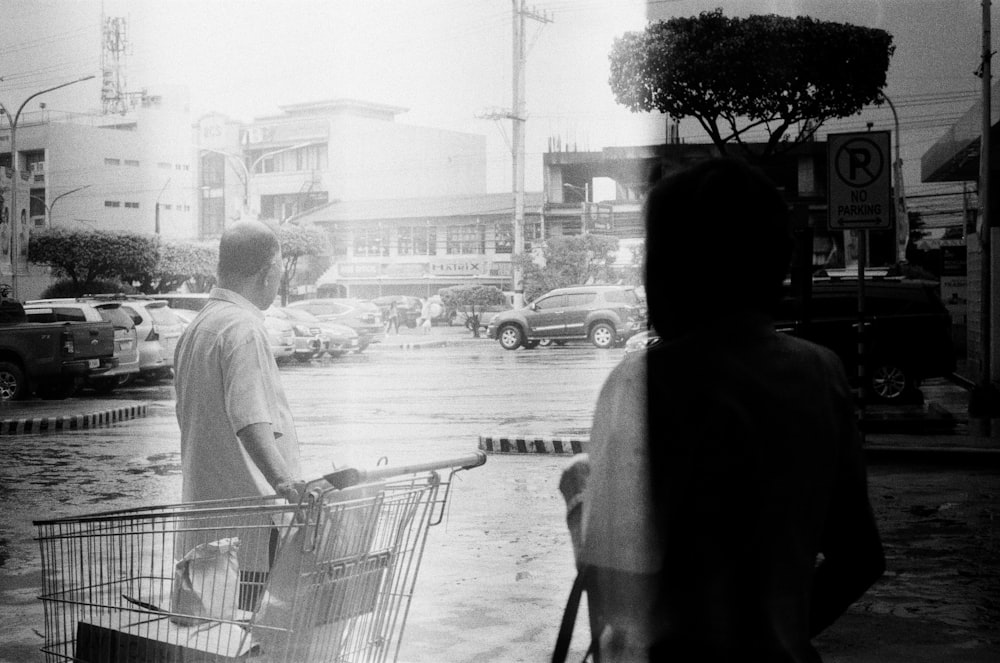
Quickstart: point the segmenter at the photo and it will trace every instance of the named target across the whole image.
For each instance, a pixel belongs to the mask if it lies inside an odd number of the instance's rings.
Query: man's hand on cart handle
[[[306,482],[302,481],[290,480],[280,482],[274,487],[277,494],[284,499],[290,504],[298,504],[300,500],[305,494],[305,490]]]

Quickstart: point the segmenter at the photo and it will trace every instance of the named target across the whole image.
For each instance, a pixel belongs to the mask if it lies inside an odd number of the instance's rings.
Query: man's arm
[[[304,483],[292,476],[283,458],[275,446],[273,430],[271,424],[266,422],[247,425],[236,433],[250,457],[276,492],[290,503],[298,503]]]
[[[846,388],[846,376],[842,376],[843,392],[840,402],[844,441],[838,461],[838,469],[823,534],[821,553],[824,558],[814,576],[810,616],[810,635],[815,636],[833,623],[882,575],[885,569],[884,553],[868,494],[866,469],[852,404]]]

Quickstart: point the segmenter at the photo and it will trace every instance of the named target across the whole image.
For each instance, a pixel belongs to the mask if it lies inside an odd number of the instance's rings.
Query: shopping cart
[[[441,523],[454,473],[484,464],[487,456],[480,451],[465,458],[403,466],[339,470],[310,483],[300,504],[288,504],[276,497],[189,503],[122,510],[35,522],[42,557],[46,660],[99,663],[259,661],[263,663],[347,662],[396,660],[429,527]]]

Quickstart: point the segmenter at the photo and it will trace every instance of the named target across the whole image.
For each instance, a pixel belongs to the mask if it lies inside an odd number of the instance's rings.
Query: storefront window
[[[471,224],[467,225],[456,225],[447,227],[446,242],[446,254],[485,254],[485,237],[484,228],[479,224]]]
[[[354,255],[360,257],[385,256],[389,256],[389,236],[387,228],[377,227],[370,228],[361,228],[356,230],[354,234]]]
[[[514,237],[513,236],[513,224],[508,222],[498,222],[495,227],[495,253],[500,254],[511,254],[513,250]]]
[[[398,228],[398,255],[436,255],[436,227],[428,226],[404,226]]]

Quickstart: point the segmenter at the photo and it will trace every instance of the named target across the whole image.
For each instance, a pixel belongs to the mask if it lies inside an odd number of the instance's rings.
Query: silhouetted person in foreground
[[[583,535],[577,562],[588,571],[590,612],[601,661],[820,661],[810,639],[831,624],[882,575],[885,560],[867,493],[867,482],[853,404],[844,368],[832,350],[775,331],[770,318],[780,299],[793,248],[786,205],[777,189],[756,170],[739,161],[714,158],[661,180],[647,196],[646,290],[651,324],[661,337],[659,344],[626,357],[609,377],[598,400],[591,437],[589,479],[577,464],[566,471],[587,480],[583,498]]]

